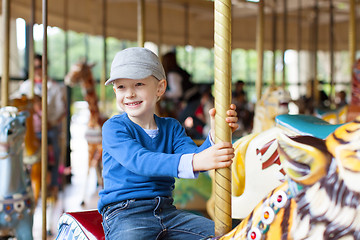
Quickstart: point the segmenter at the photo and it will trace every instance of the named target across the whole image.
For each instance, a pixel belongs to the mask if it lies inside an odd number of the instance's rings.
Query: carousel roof
[[[331,8],[329,3],[333,1],[334,37],[334,50],[347,50],[349,45],[349,36],[350,0],[266,0],[264,4],[264,49],[273,49],[273,16],[276,12],[276,47],[281,50],[284,45],[284,26],[286,25],[287,33],[286,49],[314,49],[315,36],[318,36],[317,45],[318,50],[329,50]],[[184,45],[201,46],[209,48],[213,47],[214,21],[214,2],[206,0],[145,0],[145,41],[160,42],[170,45]],[[48,0],[48,25],[64,29],[67,24],[67,29],[94,35],[103,35],[103,0]],[[106,0],[106,35],[120,39],[137,40],[137,0]],[[258,13],[258,3],[247,0],[232,0],[232,48],[255,49],[256,39],[256,25]],[[31,0],[10,0],[11,18],[24,18],[28,23],[31,15]],[[42,0],[35,0],[36,12],[36,23],[42,23]],[[355,0],[357,11],[359,11],[359,1]],[[318,27],[314,28],[315,19],[318,19]],[[359,22],[359,13],[355,19]],[[286,16],[286,24],[284,24],[284,16]],[[360,39],[359,31],[356,36]],[[159,33],[162,28],[161,39]],[[316,35],[314,29],[318,29]]]

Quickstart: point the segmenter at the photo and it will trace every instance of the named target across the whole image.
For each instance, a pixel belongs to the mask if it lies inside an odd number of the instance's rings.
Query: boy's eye
[[[120,85],[116,88],[119,89],[123,89],[125,87],[122,85]]]
[[[137,82],[135,86],[140,86],[145,85],[143,83],[139,82],[138,84]]]

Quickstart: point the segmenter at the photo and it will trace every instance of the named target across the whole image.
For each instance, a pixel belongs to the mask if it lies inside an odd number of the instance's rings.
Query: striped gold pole
[[[34,98],[34,41],[33,32],[35,21],[35,16],[36,12],[35,10],[36,4],[35,0],[31,0],[31,14],[29,30],[29,54],[28,59],[29,63],[28,68],[29,78],[31,83],[30,96],[31,99]]]
[[[47,130],[48,126],[47,121],[47,77],[47,32],[48,20],[47,16],[48,12],[48,0],[43,0],[42,3],[43,8],[42,9],[43,36],[43,41],[42,72],[42,115],[41,142],[41,180],[42,212],[42,240],[46,240],[47,236],[46,222],[47,222],[46,214],[47,202],[47,183],[46,185],[47,171],[48,148],[47,139],[48,139]]]
[[[231,131],[225,120],[226,116],[226,112],[229,108],[231,100],[231,0],[215,0],[214,21],[214,58],[215,68],[214,72],[215,78],[215,86],[214,90],[216,114],[215,117],[215,142],[231,142]],[[215,170],[215,235],[221,235],[230,231],[232,227],[231,208],[231,168],[224,168]]]
[[[158,44],[157,42],[158,48],[158,56],[161,56],[162,52],[161,50],[163,33],[162,20],[162,0],[157,0],[157,9],[158,17],[157,21],[158,25]]]
[[[356,60],[356,5],[355,1],[357,0],[348,0],[350,1],[350,5],[349,24],[349,57],[350,62],[349,63],[351,69]]]
[[[320,102],[320,96],[318,88],[319,83],[318,78],[318,54],[317,56],[318,50],[318,43],[319,35],[318,37],[319,21],[319,0],[315,0],[314,12],[315,12],[314,22],[313,25],[314,25],[312,33],[314,37],[312,39],[314,47],[313,54],[313,58],[312,62],[313,68],[313,83],[312,96],[314,100],[316,106],[318,106]]]
[[[335,70],[334,65],[334,43],[335,45],[334,36],[334,7],[333,0],[329,0],[329,42],[330,62],[330,90],[329,97],[331,106],[335,106],[335,89],[334,70]]]
[[[145,1],[143,0],[138,0],[138,4],[137,21],[137,38],[138,46],[140,47],[144,47],[145,37]]]
[[[106,91],[105,84],[107,76],[107,41],[106,43],[107,35],[106,29],[107,27],[107,17],[106,19],[107,13],[107,0],[102,0],[102,18],[103,16],[102,23],[102,27],[103,47],[103,57],[102,70],[100,86],[100,92],[101,108],[103,112],[106,112]]]
[[[277,39],[277,1],[275,0],[273,0],[272,13],[272,50],[273,54],[272,65],[272,69],[271,86],[275,86],[276,84],[276,75],[275,77],[276,71],[276,57]],[[259,4],[259,15],[257,16],[263,15],[263,8],[261,9]],[[256,29],[259,30],[259,28]]]
[[[298,37],[297,44],[297,78],[298,88],[299,90],[301,85],[300,76],[301,58],[300,54],[302,47],[302,0],[298,0],[298,4],[297,21],[297,33]]]
[[[258,11],[257,28],[256,45],[258,61],[257,62],[257,76],[255,84],[256,93],[256,97],[257,101],[259,101],[261,97],[262,92],[263,80],[263,62],[264,42],[264,0],[260,0],[258,4],[259,6]],[[275,57],[275,53],[274,51],[274,55]]]
[[[3,47],[3,69],[1,79],[1,107],[4,107],[8,105],[9,99],[9,50],[10,42],[9,44],[10,32],[10,1],[8,0],[3,0],[2,3],[2,10],[3,22],[2,26],[3,28],[2,33],[4,38]]]
[[[282,87],[285,88],[286,82],[286,68],[285,55],[287,48],[287,39],[288,41],[287,34],[287,23],[288,7],[287,2],[289,0],[283,0],[283,38],[283,42],[282,61],[283,66],[282,77]],[[265,0],[260,0],[263,1]]]

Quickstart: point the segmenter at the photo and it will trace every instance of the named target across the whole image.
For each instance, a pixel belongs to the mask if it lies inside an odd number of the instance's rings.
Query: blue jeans
[[[103,223],[104,232],[107,240],[116,240],[120,239],[129,240],[152,240],[169,239],[173,240],[177,239],[182,240],[182,239],[191,240],[200,239],[214,235],[214,222],[210,219],[187,212],[179,210],[173,205],[173,199],[168,197],[157,197],[153,199],[137,200],[127,200],[105,207],[102,211]]]

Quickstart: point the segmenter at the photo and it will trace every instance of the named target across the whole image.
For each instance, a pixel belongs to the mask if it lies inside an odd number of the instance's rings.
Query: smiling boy
[[[103,167],[104,189],[99,193],[100,197],[98,208],[103,217],[103,228],[107,239],[200,239],[214,234],[214,223],[210,219],[190,213],[176,209],[173,204],[172,193],[174,186],[174,178],[196,178],[199,171],[203,171],[230,166],[234,155],[232,144],[227,142],[213,144],[215,108],[209,111],[212,121],[212,130],[205,142],[199,147],[185,134],[185,130],[178,121],[172,118],[159,117],[155,114],[156,104],[165,92],[167,84],[164,71],[158,57],[148,49],[135,47],[126,49],[117,53],[112,63],[110,78],[105,84],[113,84],[117,104],[125,113],[114,116],[105,123],[102,130],[103,138]],[[238,127],[235,106],[231,105],[228,111],[226,120],[233,131]]]

